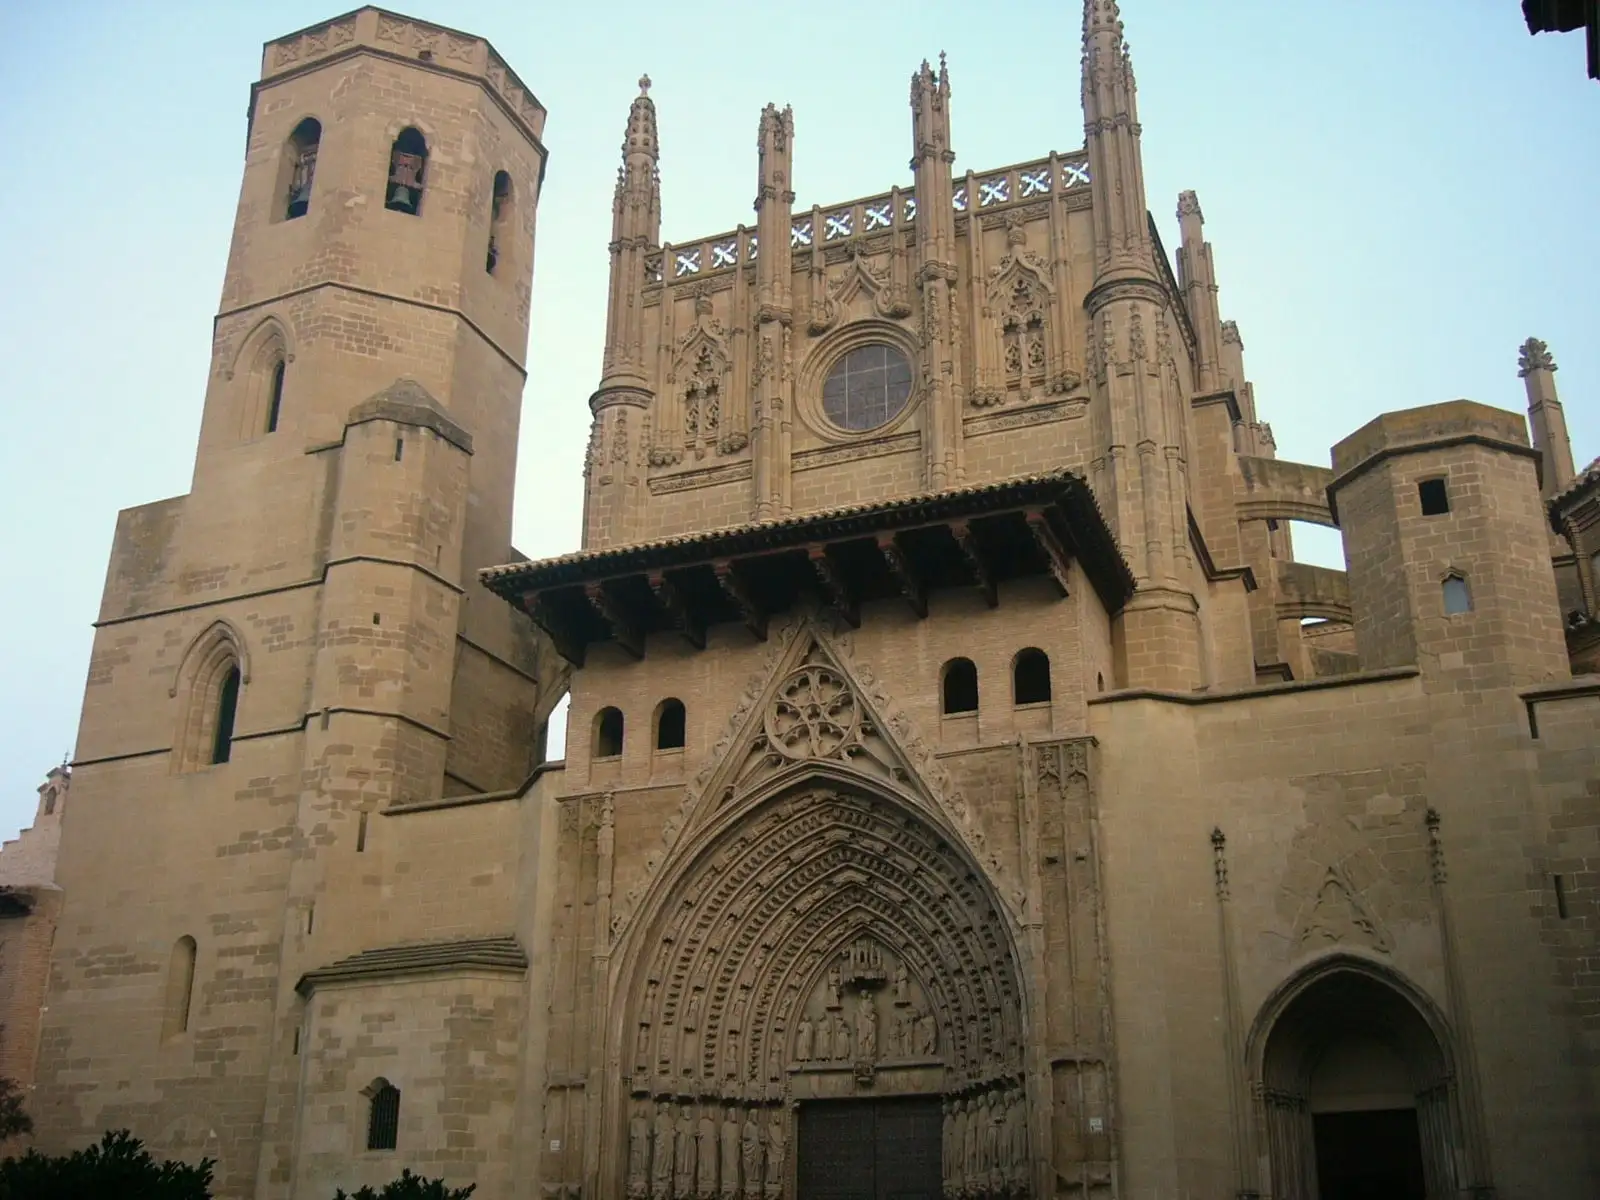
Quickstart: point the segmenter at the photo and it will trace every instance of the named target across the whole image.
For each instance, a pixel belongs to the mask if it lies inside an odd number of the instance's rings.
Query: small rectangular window
[[[402,460],[404,443],[402,438],[397,438],[395,443],[394,456],[394,461],[399,462]]]
[[[356,848],[357,853],[363,853],[365,849],[368,825],[368,813],[364,811],[359,814]]]
[[[1443,478],[1419,481],[1418,489],[1422,515],[1427,516],[1442,515],[1450,512],[1450,506],[1446,482]]]
[[[1564,877],[1557,873],[1553,878],[1555,897],[1558,917],[1564,920],[1568,918],[1568,908]]]

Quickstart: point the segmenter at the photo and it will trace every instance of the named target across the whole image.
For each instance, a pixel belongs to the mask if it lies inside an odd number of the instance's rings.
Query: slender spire
[[[1218,290],[1211,248],[1203,234],[1204,217],[1195,191],[1187,190],[1179,193],[1177,211],[1181,234],[1181,243],[1178,253],[1178,277],[1191,323],[1195,330],[1199,349],[1196,391],[1213,392],[1222,386],[1222,332],[1219,313]]]
[[[643,341],[641,293],[647,252],[659,245],[660,219],[659,150],[655,106],[648,93],[652,82],[646,74],[639,79],[640,92],[631,104],[614,194],[610,289],[602,387],[628,379],[643,378]]]
[[[1528,403],[1528,415],[1534,447],[1540,451],[1542,459],[1542,494],[1548,498],[1563,490],[1575,477],[1574,463],[1564,412],[1556,391],[1554,376],[1557,367],[1546,343],[1540,339],[1530,337],[1519,347],[1519,376],[1523,379]]]
[[[1082,67],[1082,93],[1086,145],[1090,159],[1096,233],[1097,279],[1140,277],[1156,279],[1149,235],[1134,74],[1116,0],[1084,0]]]

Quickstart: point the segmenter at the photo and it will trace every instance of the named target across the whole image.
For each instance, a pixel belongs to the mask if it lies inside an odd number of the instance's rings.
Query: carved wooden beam
[[[825,546],[813,545],[806,548],[814,572],[831,602],[848,623],[854,628],[858,628],[860,623],[858,604],[837,566],[827,555]]]
[[[1069,568],[1071,559],[1050,527],[1043,513],[1038,511],[1030,511],[1025,516],[1031,534],[1045,557],[1051,575],[1063,597],[1070,595],[1069,580]]]
[[[767,614],[756,602],[743,582],[734,571],[733,564],[728,560],[717,560],[712,565],[718,584],[723,592],[738,610],[745,625],[756,639],[764,642],[767,638]]]
[[[696,612],[690,607],[680,588],[661,571],[653,571],[648,574],[649,585],[662,609],[669,615],[684,638],[697,649],[704,649],[706,642],[706,628],[703,615]]]
[[[586,643],[557,612],[546,596],[539,592],[524,600],[523,607],[532,620],[550,637],[552,644],[561,657],[576,667],[582,667],[585,660]]]
[[[892,533],[880,533],[877,537],[877,544],[886,564],[907,601],[918,618],[927,618],[927,586]]]
[[[636,659],[642,659],[644,655],[644,637],[641,630],[614,595],[602,583],[594,582],[585,585],[585,594],[592,607],[610,626],[614,639],[624,650]]]
[[[950,523],[949,528],[968,567],[989,608],[998,607],[997,585],[976,537],[966,521],[955,521]]]

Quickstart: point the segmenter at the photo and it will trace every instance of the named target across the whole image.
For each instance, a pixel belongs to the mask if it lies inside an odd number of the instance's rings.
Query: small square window
[[[1450,510],[1449,498],[1445,479],[1430,479],[1418,482],[1418,490],[1422,515],[1429,516],[1447,514]]]

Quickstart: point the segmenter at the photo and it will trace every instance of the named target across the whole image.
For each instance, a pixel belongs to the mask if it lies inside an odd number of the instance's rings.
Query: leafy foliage
[[[48,1156],[31,1149],[25,1155],[0,1162],[0,1200],[211,1200],[213,1162],[209,1158],[194,1166],[177,1161],[158,1162],[128,1131],[106,1132],[100,1143],[64,1156]]]
[[[23,1098],[20,1087],[14,1080],[7,1078],[0,1078],[0,1140],[32,1132],[33,1122],[23,1106]]]
[[[431,1180],[413,1174],[406,1168],[399,1178],[390,1182],[379,1192],[368,1186],[350,1194],[338,1189],[334,1200],[468,1200],[476,1189],[475,1184],[460,1188],[449,1187],[441,1180]]]

